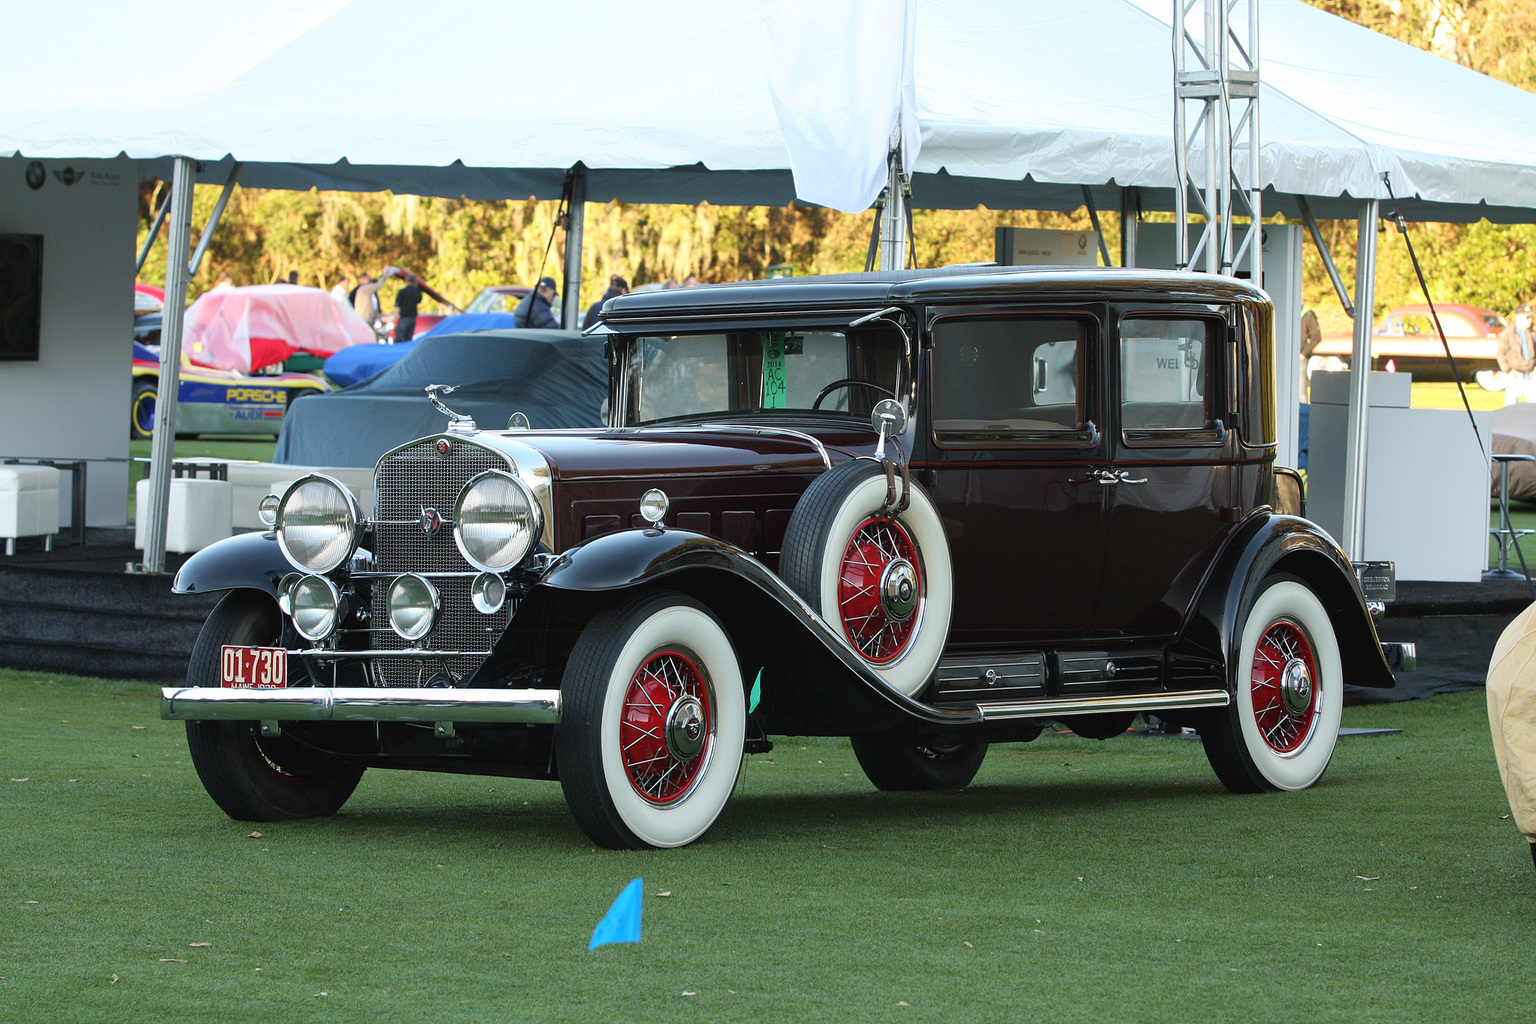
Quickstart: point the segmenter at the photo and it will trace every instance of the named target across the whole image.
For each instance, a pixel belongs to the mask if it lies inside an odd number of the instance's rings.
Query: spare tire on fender
[[[911,696],[929,681],[945,645],[953,600],[953,579],[946,537],[934,502],[916,482],[909,482],[910,499],[904,511],[887,511],[888,480],[880,463],[865,459],[845,463],[815,479],[791,514],[782,546],[779,576],[834,628],[892,688]]]

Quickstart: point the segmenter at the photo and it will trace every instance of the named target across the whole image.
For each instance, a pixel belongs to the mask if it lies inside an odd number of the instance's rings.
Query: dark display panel
[[[39,359],[42,288],[43,236],[23,234],[0,234],[0,360],[35,361]]]

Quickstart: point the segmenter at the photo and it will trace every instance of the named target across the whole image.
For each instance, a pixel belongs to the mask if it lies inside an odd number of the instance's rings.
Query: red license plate
[[[288,652],[282,648],[260,647],[223,646],[221,653],[221,687],[268,688],[286,688],[288,673]]]

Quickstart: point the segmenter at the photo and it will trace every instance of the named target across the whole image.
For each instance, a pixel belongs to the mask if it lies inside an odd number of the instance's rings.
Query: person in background
[[[398,315],[394,336],[395,343],[413,340],[417,317],[417,313],[422,293],[414,274],[406,273],[404,277],[405,284],[395,295],[395,305]]]
[[[235,285],[232,277],[230,273],[226,272],[220,274],[216,282],[209,291],[220,292],[234,289]]]
[[[599,300],[592,304],[586,314],[586,323],[590,325],[597,321],[602,305],[610,299],[627,293],[629,289],[626,280],[618,275],[611,275],[608,289]]]
[[[683,280],[681,284],[681,288],[689,288],[697,286],[699,284],[699,280],[697,276],[690,273]]]
[[[348,275],[343,275],[337,282],[330,291],[331,295],[338,300],[351,304],[351,293],[353,286],[353,279]]]
[[[678,280],[670,278],[663,283],[663,290],[670,290],[677,289],[679,286]]]
[[[378,302],[376,294],[380,284],[374,281],[372,275],[365,272],[359,275],[357,284],[349,292],[348,299],[358,316],[371,326],[379,316]]]
[[[1309,399],[1309,376],[1307,370],[1310,357],[1322,340],[1322,333],[1316,312],[1309,308],[1303,311],[1300,324],[1301,328],[1300,350],[1301,358],[1300,393],[1303,403]]]
[[[552,277],[542,277],[532,292],[523,298],[514,312],[515,324],[520,328],[559,329],[560,323],[553,313],[552,307],[557,298],[556,283]]]
[[[1536,359],[1536,336],[1533,332],[1533,306],[1527,302],[1516,309],[1498,339],[1497,361],[1500,369],[1504,371],[1504,403],[1507,407],[1521,401],[1531,402],[1536,399]]]

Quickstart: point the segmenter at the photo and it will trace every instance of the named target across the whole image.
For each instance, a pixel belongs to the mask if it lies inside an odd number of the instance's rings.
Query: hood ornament
[[[436,409],[446,415],[450,419],[446,429],[448,433],[473,433],[477,428],[475,421],[467,414],[456,413],[443,402],[441,397],[459,389],[458,385],[431,384],[424,388],[427,396]]]

